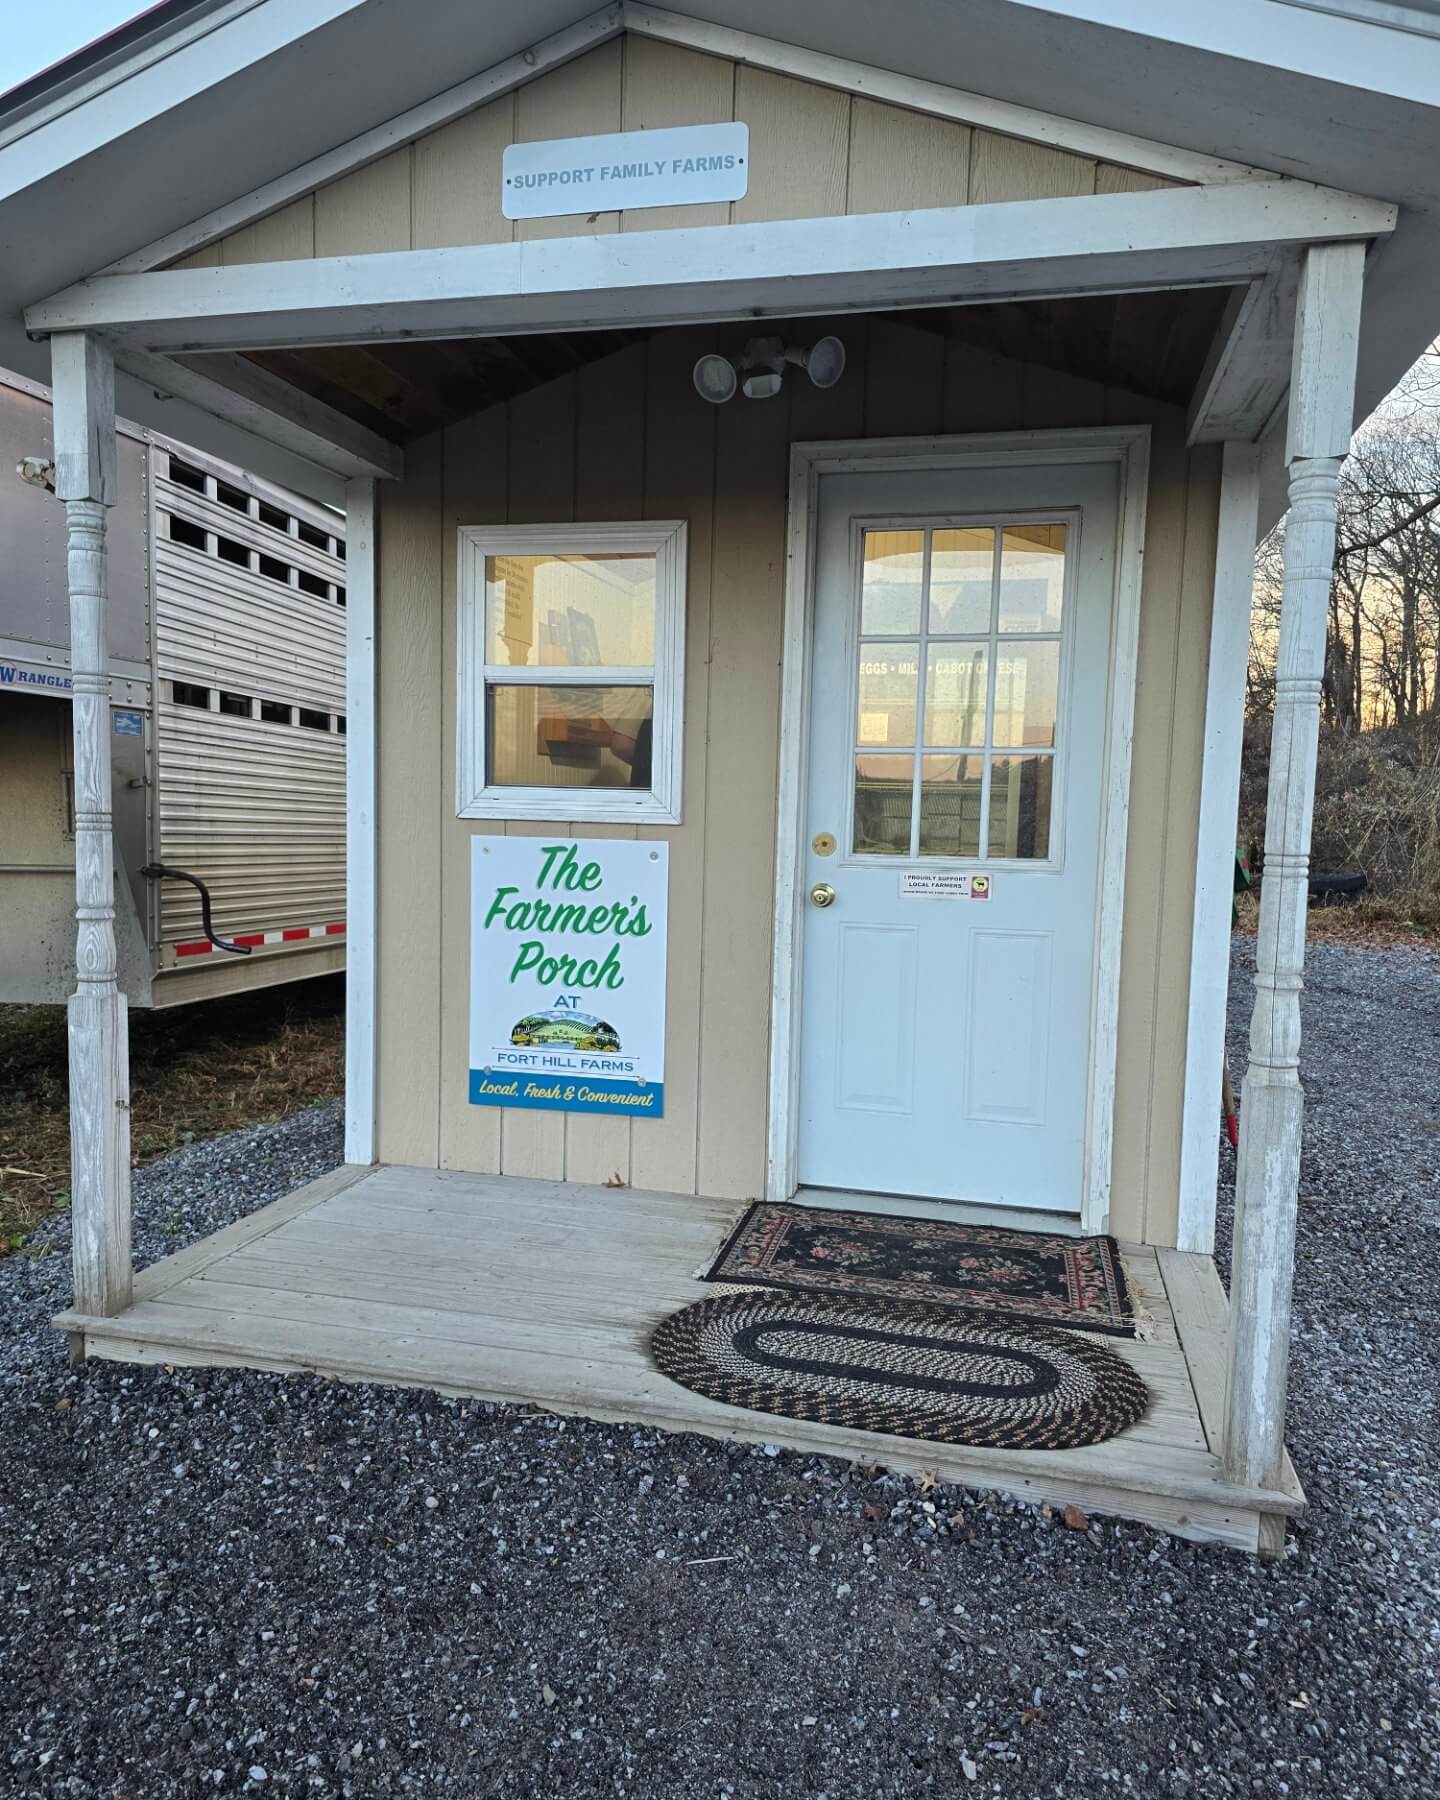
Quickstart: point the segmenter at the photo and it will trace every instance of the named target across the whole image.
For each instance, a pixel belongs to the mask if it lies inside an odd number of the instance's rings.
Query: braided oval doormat
[[[1149,1390],[1124,1358],[1094,1338],[1000,1319],[974,1320],[943,1306],[854,1301],[758,1292],[703,1300],[662,1321],[651,1337],[652,1353],[659,1371],[686,1388],[717,1401],[775,1415],[856,1430],[980,1447],[1059,1449],[1101,1443],[1138,1421],[1148,1407]]]

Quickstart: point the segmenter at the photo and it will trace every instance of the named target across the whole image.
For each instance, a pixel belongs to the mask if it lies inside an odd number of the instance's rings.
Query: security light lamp
[[[714,404],[720,404],[732,398],[738,385],[736,369],[729,359],[718,354],[708,354],[699,358],[694,367],[693,378],[696,389],[702,398]]]
[[[804,368],[813,385],[828,389],[841,379],[845,366],[845,348],[839,337],[826,336],[810,347],[787,346],[780,337],[751,338],[738,358],[733,360],[714,353],[699,358],[693,370],[694,386],[703,399],[718,405],[733,397],[738,388],[749,399],[766,399],[780,393],[787,363]]]

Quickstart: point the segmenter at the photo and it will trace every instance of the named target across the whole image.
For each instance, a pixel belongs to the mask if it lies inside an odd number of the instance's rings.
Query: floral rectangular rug
[[[1084,1238],[792,1204],[755,1203],[747,1210],[713,1261],[699,1275],[705,1281],[874,1300],[929,1301],[979,1315],[1135,1337],[1138,1318],[1115,1240],[1107,1235]]]

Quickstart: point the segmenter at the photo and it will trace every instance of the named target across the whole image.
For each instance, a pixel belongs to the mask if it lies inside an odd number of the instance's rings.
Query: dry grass
[[[336,976],[159,1012],[136,1012],[130,1019],[133,1156],[137,1166],[183,1145],[255,1123],[272,1122],[343,1090],[343,977]],[[65,1011],[58,1007],[0,1006],[0,1255],[18,1247],[39,1219],[69,1197],[69,1131]]]
[[[1363,871],[1368,878],[1367,892],[1355,906],[1310,909],[1311,936],[1351,942],[1361,936],[1404,942],[1440,931],[1440,717],[1418,725],[1352,734],[1327,729],[1322,733],[1317,769],[1312,868],[1327,871]],[[1242,841],[1258,845],[1263,839],[1269,735],[1267,722],[1247,725],[1240,825]]]

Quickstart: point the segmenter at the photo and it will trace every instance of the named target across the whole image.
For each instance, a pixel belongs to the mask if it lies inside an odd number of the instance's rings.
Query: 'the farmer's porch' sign
[[[472,839],[471,995],[469,1099],[475,1104],[658,1117],[663,1113],[668,845],[646,841],[479,837]]]

